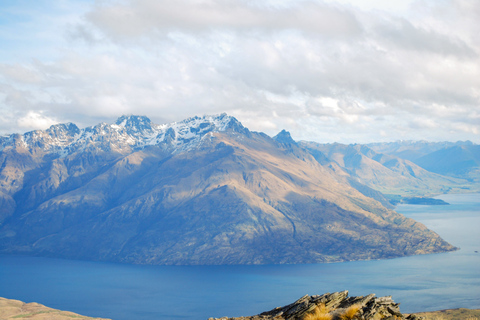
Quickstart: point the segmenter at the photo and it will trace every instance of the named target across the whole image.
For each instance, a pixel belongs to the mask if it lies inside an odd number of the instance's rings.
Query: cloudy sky
[[[435,141],[470,140],[480,144],[480,0],[340,0],[336,1],[268,0],[25,0],[0,0],[0,134],[43,129],[58,122],[75,122],[80,128],[103,122],[111,123],[122,114],[146,115],[156,123],[179,121],[191,116],[226,112],[234,116],[250,129],[273,135],[282,129],[290,131],[294,139],[344,143],[425,139]]]

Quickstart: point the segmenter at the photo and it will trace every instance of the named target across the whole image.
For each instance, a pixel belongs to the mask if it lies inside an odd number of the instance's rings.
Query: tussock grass
[[[360,305],[353,305],[349,307],[348,307],[343,314],[340,315],[340,319],[343,320],[350,320],[354,319],[361,307]]]
[[[17,315],[12,317],[13,319],[20,318],[26,318],[31,317],[35,315],[50,313],[54,313],[56,311],[37,311],[39,312],[34,312],[30,313]]]
[[[426,316],[425,319],[428,320],[448,320],[448,319],[440,315],[435,315],[433,316]],[[469,320],[479,320],[479,318],[474,316],[469,316],[465,318],[461,317],[457,318],[460,320],[460,319]]]
[[[321,304],[314,309],[312,313],[307,314],[303,319],[304,320],[332,320],[332,316],[329,313],[329,311],[325,304]]]

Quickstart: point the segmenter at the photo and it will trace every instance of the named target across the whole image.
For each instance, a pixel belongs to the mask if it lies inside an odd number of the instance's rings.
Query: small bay
[[[391,295],[396,302],[401,302],[401,312],[427,311],[461,307],[480,308],[480,200],[480,194],[450,195],[437,197],[451,204],[443,206],[399,205],[397,211],[424,224],[460,249],[454,252],[415,256],[386,260],[304,265],[225,266],[142,266],[9,255],[0,255],[0,296],[30,302],[38,302],[54,308],[72,311],[85,315],[111,318],[116,320],[201,319],[211,317],[253,315],[294,301],[303,295],[348,290],[352,296],[374,293],[378,296]]]

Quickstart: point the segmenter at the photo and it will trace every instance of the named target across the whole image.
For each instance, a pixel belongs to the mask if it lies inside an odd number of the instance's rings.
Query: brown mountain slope
[[[83,320],[109,320],[102,318],[93,318],[84,316],[71,312],[53,309],[37,303],[27,303],[17,300],[7,299],[0,297],[0,319],[4,320],[17,319],[47,320],[70,320],[74,319]]]
[[[15,202],[15,210],[8,215],[0,229],[0,251],[84,259],[156,264],[229,264],[304,263],[387,258],[455,249],[422,225],[384,207],[378,202],[359,193],[333,170],[323,166],[309,154],[293,144],[282,144],[264,135],[234,126],[231,130],[210,132],[203,137],[199,145],[186,151],[171,153],[163,145],[154,145],[132,151],[128,148],[105,148],[104,144],[91,143],[88,147],[64,157],[49,158],[48,154],[39,160],[37,153],[24,150],[28,161],[38,164],[23,173],[22,187],[10,196]],[[3,150],[3,157],[12,158],[17,150]],[[4,172],[15,166],[5,165]]]

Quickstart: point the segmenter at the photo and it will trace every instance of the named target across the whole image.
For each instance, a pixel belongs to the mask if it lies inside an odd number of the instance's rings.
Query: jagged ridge
[[[356,319],[360,320],[377,319],[398,320],[402,319],[409,320],[420,320],[424,318],[413,315],[403,315],[400,311],[399,304],[394,302],[390,296],[376,298],[374,294],[356,297],[348,297],[348,291],[341,291],[343,292],[328,293],[321,295],[312,295],[314,296],[305,295],[293,303],[283,307],[278,307],[272,310],[253,316],[229,318],[228,317],[216,318],[209,318],[209,320],[288,320],[299,320],[303,319],[309,314],[313,313],[315,309],[321,307],[325,313],[329,315],[331,320],[350,319]],[[355,314],[350,317],[341,317],[346,313],[348,309],[354,307],[359,310]],[[321,319],[327,319],[326,316]]]
[[[225,131],[229,129],[244,133],[249,130],[245,128],[235,118],[224,114],[188,118],[182,121],[159,125],[152,123],[150,119],[144,116],[126,115],[120,117],[112,124],[102,123],[82,129],[71,123],[53,125],[46,130],[35,130],[22,135],[14,134],[4,137],[0,137],[0,150],[20,144],[27,149],[40,148],[47,153],[53,153],[63,157],[76,152],[82,152],[92,144],[98,143],[103,144],[107,143],[109,148],[118,151],[134,149],[135,150],[154,145],[163,145],[163,149],[169,149],[172,153],[188,150],[198,145],[203,137],[208,133]]]

